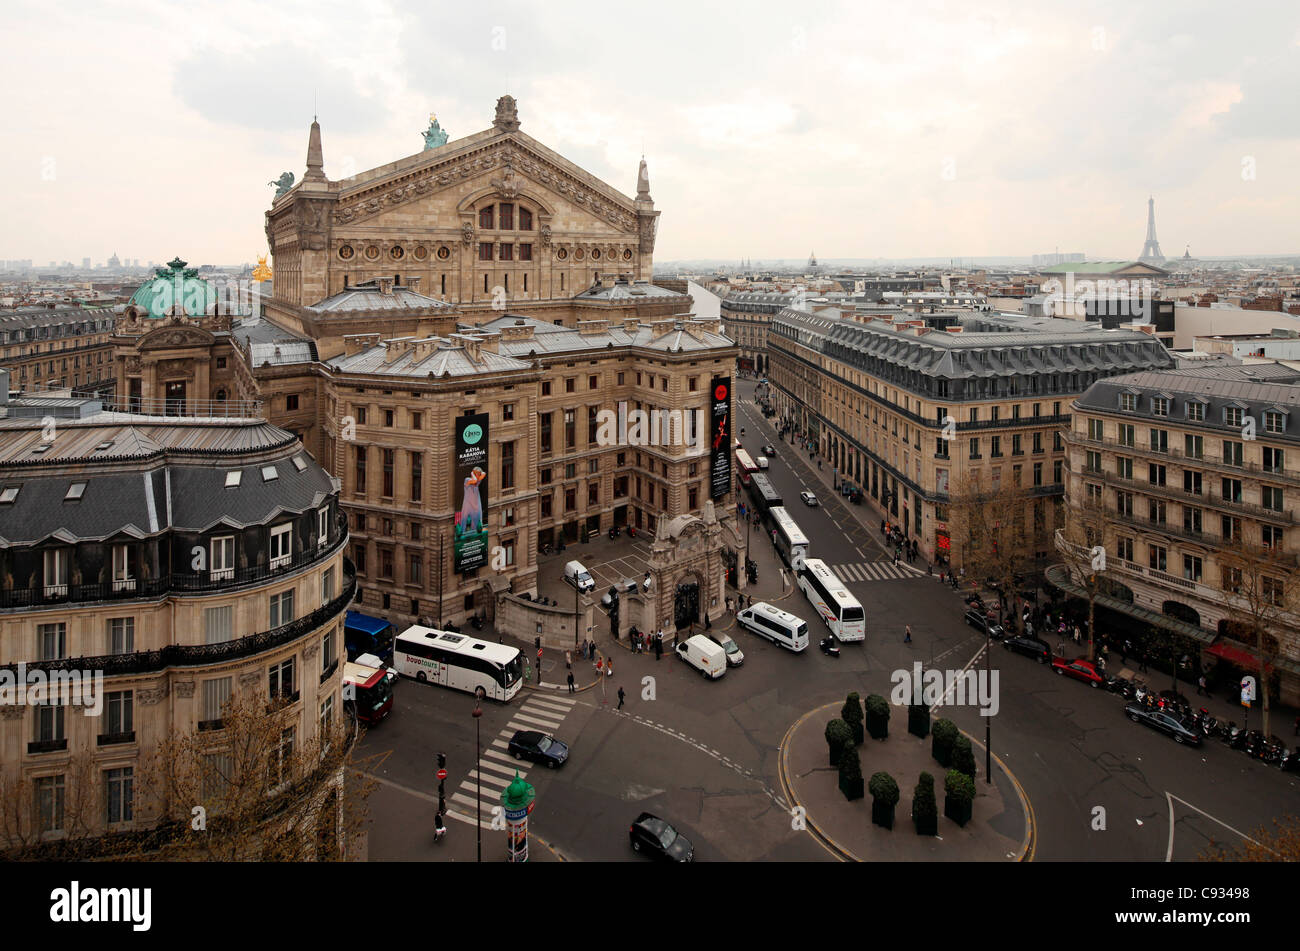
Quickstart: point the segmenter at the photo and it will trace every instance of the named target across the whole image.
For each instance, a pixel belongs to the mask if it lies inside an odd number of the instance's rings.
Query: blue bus
[[[351,661],[361,654],[374,654],[386,664],[391,664],[392,660],[395,629],[391,623],[356,611],[348,610],[345,620],[345,641],[347,657]]]

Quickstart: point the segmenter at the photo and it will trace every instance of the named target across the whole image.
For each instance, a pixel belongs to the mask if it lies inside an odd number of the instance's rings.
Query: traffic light
[[[437,763],[439,769],[444,769],[446,765],[446,757],[445,753],[439,752],[437,755]]]
[[[534,645],[536,649],[540,651],[542,647],[540,636],[535,637],[535,641]]]

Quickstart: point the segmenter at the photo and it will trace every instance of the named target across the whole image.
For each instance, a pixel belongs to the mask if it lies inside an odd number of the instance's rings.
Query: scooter
[[[1276,765],[1280,770],[1285,771],[1300,772],[1300,747],[1286,752],[1278,761]]]
[[[619,526],[613,526],[609,529],[608,536],[610,540],[616,539],[621,533]]]
[[[828,636],[819,642],[819,647],[822,652],[833,657],[840,657],[840,648],[835,642],[833,638]]]
[[[627,533],[629,538],[634,538],[636,535],[636,528],[632,525],[627,525]]]
[[[484,622],[482,615],[475,615],[470,618],[471,626],[476,630],[482,630]]]

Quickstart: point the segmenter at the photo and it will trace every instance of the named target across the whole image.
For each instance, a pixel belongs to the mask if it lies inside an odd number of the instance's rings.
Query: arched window
[[[479,229],[490,230],[494,229],[494,206],[490,205],[479,210]]]
[[[225,389],[221,388],[216,391],[215,397],[217,402],[221,402],[223,403],[227,401],[227,394]]]

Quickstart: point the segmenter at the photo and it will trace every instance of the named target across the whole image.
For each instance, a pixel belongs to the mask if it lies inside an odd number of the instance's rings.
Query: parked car
[[[669,861],[684,862],[693,862],[693,845],[686,837],[677,832],[673,826],[664,820],[644,811],[631,825],[629,831],[629,838],[632,848],[638,852],[645,852],[656,858]]]
[[[517,759],[524,759],[553,768],[562,765],[567,761],[569,749],[566,744],[542,732],[529,730],[520,730],[515,733],[508,744],[508,752]]]
[[[1083,658],[1068,660],[1063,657],[1056,657],[1052,659],[1053,668],[1058,675],[1068,676],[1086,683],[1095,688],[1105,683],[1105,676],[1099,672],[1093,662]]]
[[[1013,635],[1003,639],[1002,643],[1005,649],[1031,657],[1044,664],[1050,659],[1051,654],[1049,646],[1044,642],[1035,638],[1021,635]]]
[[[735,640],[725,633],[710,631],[707,635],[710,640],[722,647],[726,654],[726,662],[728,666],[735,667],[742,666],[744,659],[744,655]]]
[[[715,679],[722,677],[726,672],[728,664],[725,651],[721,646],[701,634],[697,634],[678,644],[675,650],[678,656],[701,672],[706,678]]]
[[[805,490],[800,493],[801,500],[808,506],[816,506],[819,504],[816,496],[811,490]]]
[[[1173,715],[1159,710],[1151,709],[1140,703],[1130,703],[1125,706],[1125,712],[1130,720],[1144,724],[1172,736],[1176,743],[1197,746],[1201,745],[1202,737],[1199,731],[1186,725]]]
[[[1004,629],[994,620],[988,617],[984,611],[977,609],[971,609],[965,613],[965,622],[983,633],[987,632],[990,637],[1000,640],[1004,635]]]

